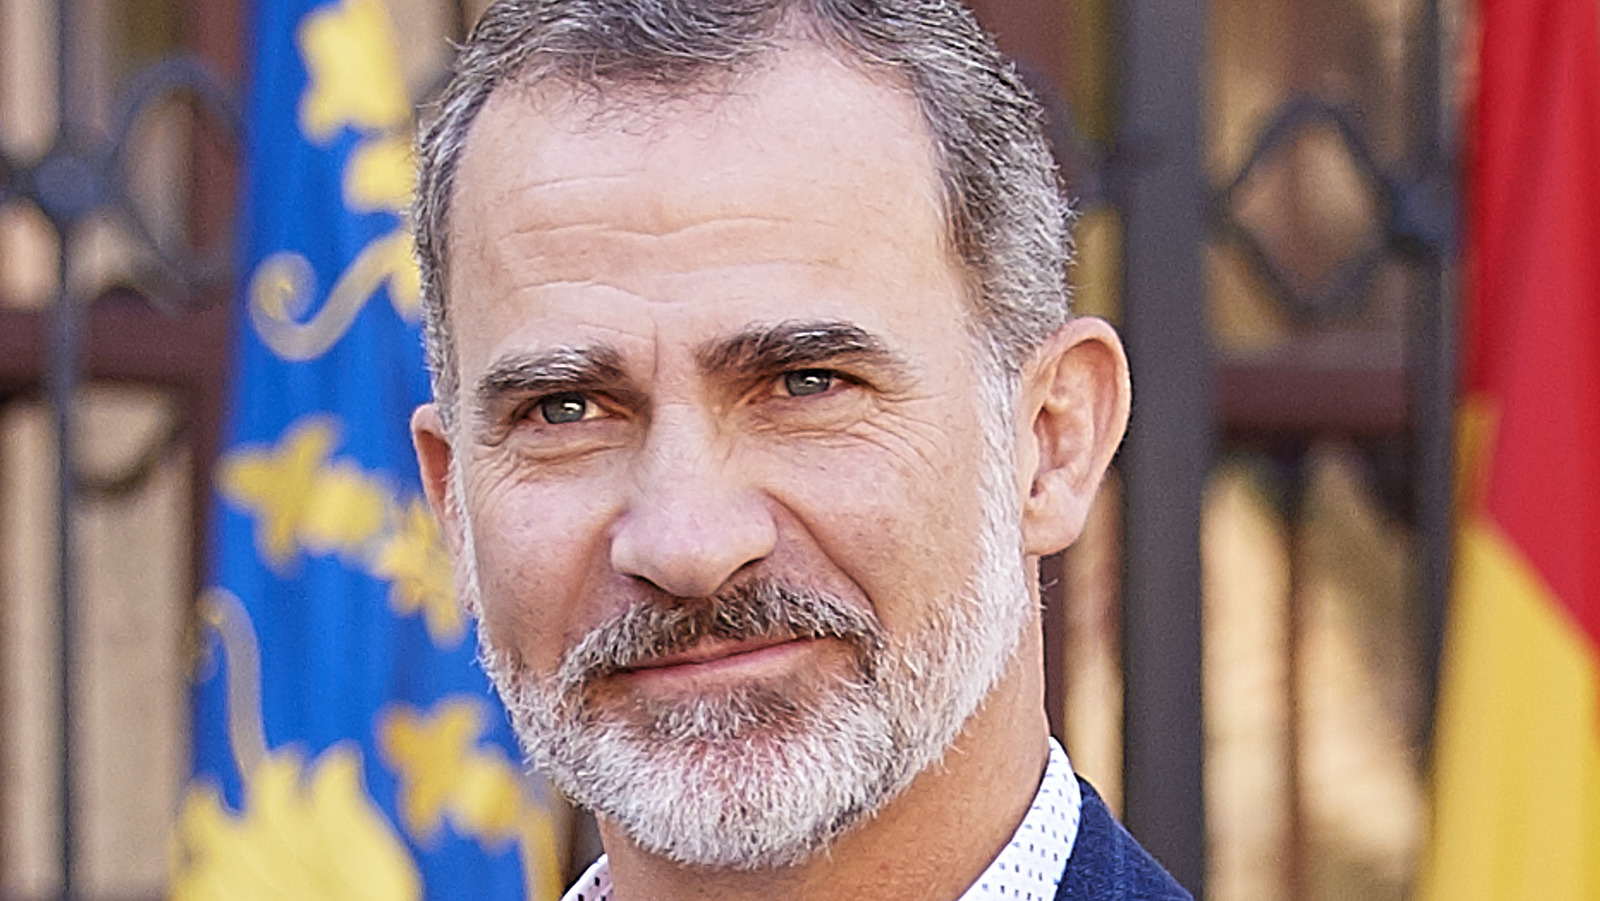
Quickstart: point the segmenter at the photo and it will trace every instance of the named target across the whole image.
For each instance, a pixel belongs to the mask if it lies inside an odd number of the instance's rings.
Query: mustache
[[[826,593],[766,578],[738,584],[705,599],[639,602],[596,627],[564,654],[555,678],[562,695],[580,691],[591,682],[663,656],[684,651],[706,637],[735,641],[766,639],[840,639],[853,646],[864,664],[870,664],[885,644],[882,626],[871,613]]]

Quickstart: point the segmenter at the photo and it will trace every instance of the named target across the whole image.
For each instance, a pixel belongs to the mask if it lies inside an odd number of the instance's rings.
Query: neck
[[[643,851],[605,820],[600,823],[617,901],[679,901],[684,898],[734,901],[772,898],[895,901],[918,899],[958,899],[1009,842],[1035,797],[1048,757],[1040,626],[1036,616],[1025,632],[1010,666],[942,759],[930,767],[874,817],[850,831],[804,864],[779,870],[733,871],[682,866]]]

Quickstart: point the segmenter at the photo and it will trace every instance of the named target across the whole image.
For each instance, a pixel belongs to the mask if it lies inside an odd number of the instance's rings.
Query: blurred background
[[[972,4],[1048,106],[1053,143],[1079,208],[1078,308],[1118,323],[1134,358],[1135,423],[1085,539],[1047,567],[1051,716],[1076,765],[1184,882],[1214,901],[1409,898],[1425,835],[1424,773],[1448,571],[1457,155],[1466,9],[1462,0],[1213,0],[989,0]],[[222,447],[238,303],[243,140],[258,11],[272,0],[0,0],[0,898],[56,898],[68,865],[75,898],[152,899],[168,895],[172,831],[193,765],[191,683],[203,656],[196,598],[205,584],[215,464]],[[480,7],[478,0],[384,0],[410,97],[425,101]],[[562,813],[556,853],[570,872],[588,847]],[[62,434],[73,464],[61,475]]]

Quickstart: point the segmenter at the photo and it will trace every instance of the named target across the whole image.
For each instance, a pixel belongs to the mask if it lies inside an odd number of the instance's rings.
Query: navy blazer
[[[1079,782],[1082,793],[1082,809],[1077,835],[1055,901],[1192,901],[1191,895],[1172,878],[1132,837],[1116,819],[1092,787],[1080,778]]]

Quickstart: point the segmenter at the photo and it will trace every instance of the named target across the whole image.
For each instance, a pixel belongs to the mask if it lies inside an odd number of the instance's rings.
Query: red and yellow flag
[[[1600,901],[1600,11],[1595,0],[1482,0],[1480,61],[1468,180],[1470,292],[1466,313],[1461,505],[1456,586],[1446,644],[1434,757],[1435,807],[1431,843],[1421,878],[1421,899]]]

